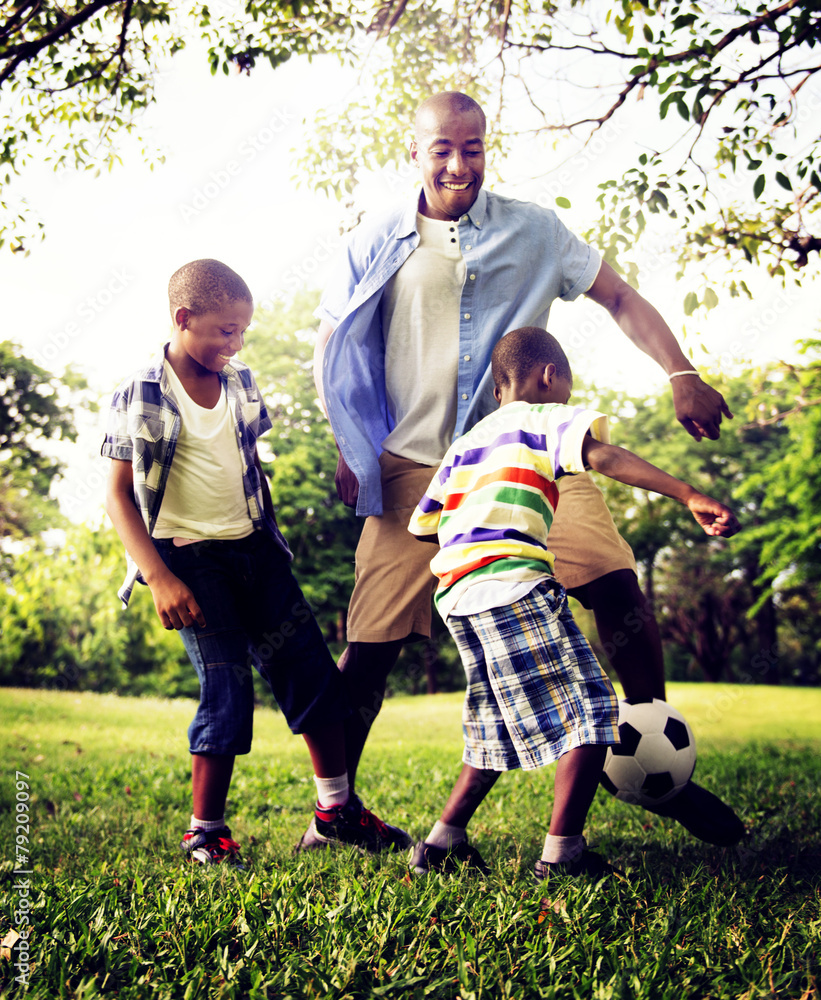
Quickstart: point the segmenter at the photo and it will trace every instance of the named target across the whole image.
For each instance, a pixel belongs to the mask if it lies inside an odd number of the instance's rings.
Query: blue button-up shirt
[[[151,536],[159,514],[181,426],[181,419],[177,402],[164,370],[165,353],[164,349],[150,365],[122,383],[115,392],[109,412],[107,429],[101,452],[104,457],[130,462],[132,466],[134,501]],[[225,387],[229,406],[233,415],[243,474],[243,486],[250,516],[255,529],[270,529],[284,553],[291,559],[291,554],[285,539],[265,511],[263,488],[255,459],[257,439],[273,426],[251,370],[237,359],[233,359],[219,374],[221,385]],[[127,576],[117,595],[126,607],[136,581],[140,579],[138,568],[127,553]]]
[[[545,327],[552,302],[557,298],[570,301],[590,289],[602,263],[597,251],[574,236],[550,210],[481,190],[469,212],[458,221],[458,235],[466,269],[459,314],[459,351],[455,439],[496,408],[489,362],[494,345],[509,330],[531,325]],[[329,418],[342,455],[359,482],[358,515],[382,514],[381,480],[378,459],[383,442],[395,423],[388,407],[385,379],[385,348],[379,307],[384,287],[418,245],[418,195],[410,202],[352,231],[315,314],[335,328],[323,355],[323,386]]]

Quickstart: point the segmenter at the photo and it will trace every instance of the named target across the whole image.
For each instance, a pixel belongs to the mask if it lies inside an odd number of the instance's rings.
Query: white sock
[[[197,818],[192,814],[190,822],[190,828],[193,829],[198,828],[206,832],[217,830],[226,826],[224,816],[218,820],[201,820]]]
[[[557,836],[547,833],[541,860],[550,863],[570,862],[580,856],[586,845],[582,834],[569,836]]]
[[[347,771],[340,775],[332,778],[321,778],[315,775],[314,779],[317,789],[317,802],[324,807],[329,807],[337,805],[344,805],[349,799],[349,785]]]
[[[428,844],[445,849],[448,849],[457,844],[467,840],[466,828],[450,825],[439,820],[437,820],[425,841]]]

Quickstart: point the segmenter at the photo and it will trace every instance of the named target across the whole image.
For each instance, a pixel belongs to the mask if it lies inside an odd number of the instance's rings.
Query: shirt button
[[[468,221],[468,216],[466,215],[462,217],[461,217],[460,221],[464,222]]]
[[[469,313],[465,313],[464,315],[464,319],[468,320],[471,318],[471,314]]]
[[[464,400],[466,400],[469,398],[467,393],[463,393],[461,398]]]
[[[452,243],[456,243],[456,238],[451,238],[450,242]]]
[[[467,244],[465,247],[465,249],[469,251],[470,250],[472,249],[472,245],[471,244]]]
[[[469,277],[471,281],[475,280],[476,279],[476,275],[475,274],[471,274]]]
[[[471,360],[471,356],[468,354],[467,353],[464,357],[464,361],[468,362]]]

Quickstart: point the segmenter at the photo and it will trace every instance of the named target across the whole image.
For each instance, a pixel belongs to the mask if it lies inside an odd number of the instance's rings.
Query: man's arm
[[[587,434],[582,445],[582,456],[586,465],[598,472],[620,482],[670,497],[687,506],[707,535],[729,537],[741,530],[736,517],[728,507],[698,492],[690,486],[665,472],[626,449],[601,442]]]
[[[692,369],[692,364],[682,351],[670,328],[655,308],[615,272],[606,262],[602,262],[599,272],[587,296],[608,310],[618,325],[637,347],[656,361],[668,374]],[[732,419],[732,414],[722,395],[701,380],[697,374],[678,376],[671,381],[676,418],[697,441],[705,437],[715,439],[719,438],[722,415]]]
[[[320,320],[314,354],[313,374],[317,394],[324,412],[328,415],[323,382],[323,359],[326,346],[334,330],[326,320]],[[337,445],[338,455],[338,462],[335,477],[335,484],[338,497],[347,506],[355,509],[357,504],[359,489],[358,481],[346,463]]]
[[[133,498],[133,472],[130,462],[112,458],[107,483],[105,508],[114,526],[127,551],[139,568],[142,576],[151,591],[157,613],[165,629],[180,629],[196,622],[201,626],[205,626],[205,618],[190,589],[168,569],[154,546]]]

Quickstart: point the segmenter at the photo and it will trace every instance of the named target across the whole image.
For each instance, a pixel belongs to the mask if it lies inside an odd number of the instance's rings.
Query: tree
[[[64,464],[48,453],[47,442],[53,439],[75,441],[76,435],[69,399],[72,390],[84,389],[85,381],[70,370],[59,380],[23,355],[19,347],[9,341],[0,342],[0,505],[0,537],[20,537],[33,535],[62,523],[56,503],[49,496],[51,487],[60,475]]]
[[[426,4],[418,0],[385,0],[369,28],[373,41],[361,87],[362,98],[318,121],[316,141],[302,159],[317,186],[353,188],[359,163],[404,163],[411,112],[420,99],[441,88],[468,90],[491,110],[491,148],[507,149],[516,135],[571,135],[587,142],[642,104],[641,142],[634,167],[601,185],[599,224],[588,235],[613,263],[643,234],[650,214],[665,214],[681,228],[682,263],[719,253],[735,261],[765,261],[774,273],[803,269],[821,244],[815,216],[819,202],[818,72],[821,67],[821,15],[817,5],[791,0],[778,4],[715,3],[687,4],[655,0],[625,0],[611,7],[583,0],[537,5],[495,2]],[[709,306],[715,293],[705,289],[701,301]],[[374,114],[372,91],[381,95]]]
[[[116,161],[118,137],[133,130],[140,114],[153,102],[156,65],[195,37],[204,39],[212,71],[253,71],[261,62],[277,67],[294,55],[330,54],[358,69],[359,97],[318,115],[300,164],[312,185],[342,194],[354,191],[362,165],[405,167],[409,126],[418,101],[440,88],[468,90],[490,109],[490,149],[498,154],[522,135],[542,138],[541,159],[554,139],[572,138],[571,153],[619,123],[636,130],[625,116],[642,112],[635,164],[601,185],[599,220],[587,235],[615,263],[642,236],[652,215],[669,217],[680,228],[682,264],[721,255],[731,261],[766,262],[775,274],[800,273],[821,246],[816,220],[819,202],[818,131],[821,16],[817,4],[793,0],[777,3],[709,2],[686,4],[664,0],[624,0],[612,6],[585,0],[534,3],[482,0],[467,5],[451,0],[432,5],[419,0],[384,0],[380,3],[307,0],[298,4],[249,0],[242,13],[196,0],[187,3],[98,0],[62,8],[35,0],[19,0],[0,25],[0,90],[13,99],[0,153],[9,175],[43,152],[55,166],[108,167]],[[687,310],[714,304],[715,290],[708,287],[688,293]],[[11,249],[22,249],[26,242],[18,234]],[[740,279],[730,292],[749,291]]]
[[[115,592],[125,573],[125,557],[121,542],[111,527],[72,526],[59,544],[35,538],[14,555],[9,580],[0,582],[0,626],[4,640],[0,648],[0,684],[73,690],[117,691],[126,694],[153,694],[163,696],[196,696],[199,684],[177,635],[161,627],[147,586],[137,586],[127,610],[123,610]]]
[[[821,533],[818,513],[821,502],[816,475],[818,439],[816,394],[807,391],[819,372],[815,363],[799,374],[790,365],[752,369],[726,381],[711,377],[729,401],[737,420],[723,425],[721,438],[704,449],[676,431],[672,404],[667,394],[633,401],[622,393],[585,391],[576,394],[588,404],[614,415],[613,440],[734,508],[741,522],[742,532],[729,541],[706,540],[685,509],[672,500],[598,479],[620,531],[633,548],[647,595],[654,602],[672,673],[689,660],[711,680],[725,678],[774,683],[784,680],[818,681],[819,645],[817,587]]]
[[[245,12],[230,4],[200,0],[144,0],[93,0],[59,5],[49,0],[10,0],[0,15],[0,93],[3,97],[4,125],[0,143],[0,167],[5,168],[5,190],[0,203],[0,245],[10,238],[12,251],[24,251],[31,236],[43,224],[30,224],[28,206],[13,204],[7,185],[33,161],[43,160],[57,170],[67,167],[82,169],[110,169],[118,162],[122,139],[136,130],[142,114],[154,101],[158,66],[195,38],[204,39],[212,72],[246,69],[263,57],[274,68],[297,54],[316,55],[324,35],[333,30],[342,48],[356,21],[353,6],[305,0],[299,4],[249,1]],[[157,154],[142,152],[151,159]]]
[[[780,577],[782,586],[816,585],[821,575],[821,340],[804,341],[803,350],[810,357],[807,365],[781,364],[775,373],[786,392],[777,400],[758,400],[749,429],[760,434],[779,434],[784,446],[767,467],[751,475],[740,494],[746,499],[758,493],[761,498],[762,518],[754,533],[755,541],[761,544],[761,570],[758,582],[765,585],[764,598],[772,593]]]

